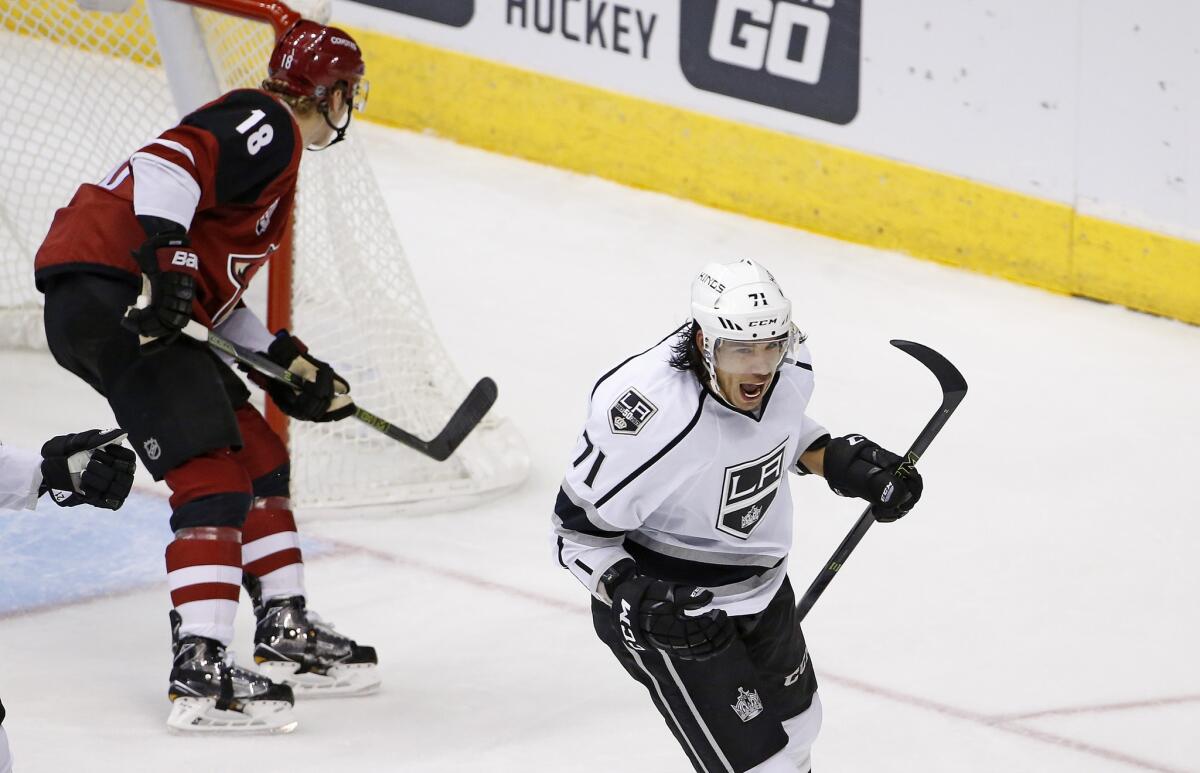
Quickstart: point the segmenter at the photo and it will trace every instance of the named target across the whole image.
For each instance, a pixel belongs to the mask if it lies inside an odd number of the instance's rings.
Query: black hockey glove
[[[839,495],[860,498],[870,502],[875,519],[881,522],[892,522],[906,515],[921,497],[923,484],[920,474],[912,467],[901,468],[902,458],[860,435],[853,434],[832,439],[826,447],[824,458],[824,474],[830,488]]]
[[[199,275],[199,257],[189,249],[187,234],[172,231],[151,236],[132,254],[142,271],[143,281],[142,295],[149,299],[145,307],[129,307],[121,325],[144,339],[152,339],[157,349],[173,341],[192,318],[192,307]]]
[[[615,567],[620,574],[608,585],[614,623],[630,647],[644,650],[653,647],[681,660],[706,660],[723,652],[733,641],[736,635],[734,624],[723,610],[712,610],[701,615],[687,614],[707,605],[713,598],[711,591],[689,585],[671,583],[636,573],[636,564],[627,559]]]
[[[41,449],[42,493],[49,491],[54,501],[61,506],[68,507],[86,503],[97,507],[115,510],[121,507],[129,493],[133,482],[135,459],[134,452],[120,444],[126,433],[118,429],[105,432],[93,429],[85,432],[54,437],[45,443]]]
[[[282,412],[291,417],[307,421],[322,422],[339,420],[354,414],[355,408],[348,395],[349,386],[328,364],[309,355],[303,343],[285,330],[281,330],[265,353],[272,361],[302,378],[303,389],[298,389],[276,380],[252,373],[252,379],[265,389]]]

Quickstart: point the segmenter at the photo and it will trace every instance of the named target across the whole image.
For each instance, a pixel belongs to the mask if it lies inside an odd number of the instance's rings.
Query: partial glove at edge
[[[47,441],[42,448],[42,492],[49,491],[56,504],[65,507],[87,504],[102,508],[116,510],[122,506],[132,487],[136,458],[133,451],[120,445],[126,434],[118,428],[104,432],[94,429],[80,433],[57,436]]]

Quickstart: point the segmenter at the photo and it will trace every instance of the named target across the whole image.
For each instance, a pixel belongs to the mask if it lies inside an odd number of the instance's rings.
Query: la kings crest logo
[[[751,533],[762,521],[778,491],[784,471],[783,455],[787,442],[786,438],[779,446],[757,459],[726,468],[716,529],[740,539],[747,539]]]
[[[611,406],[609,412],[610,428],[613,433],[619,435],[637,435],[646,424],[658,411],[657,407],[635,388],[630,388]]]

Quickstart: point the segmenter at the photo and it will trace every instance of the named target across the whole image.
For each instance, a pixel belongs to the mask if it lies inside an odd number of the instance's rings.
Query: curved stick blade
[[[897,348],[918,360],[934,374],[942,388],[944,394],[965,394],[968,388],[965,379],[957,368],[938,352],[924,345],[915,342],[898,339],[894,339],[889,342]]]

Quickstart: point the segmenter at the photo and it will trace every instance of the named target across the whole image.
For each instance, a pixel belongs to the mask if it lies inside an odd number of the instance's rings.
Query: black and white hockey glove
[[[103,432],[93,429],[82,433],[62,435],[50,439],[42,447],[42,493],[49,491],[54,501],[61,506],[68,507],[86,503],[97,507],[115,510],[121,507],[130,492],[134,477],[135,457],[134,452],[120,444],[126,433],[119,429]]]
[[[290,385],[251,373],[251,378],[265,389],[282,412],[291,417],[307,421],[322,422],[339,420],[354,414],[355,407],[348,395],[350,386],[328,364],[309,355],[303,343],[285,330],[281,330],[266,352],[270,360],[303,378],[303,388],[298,390]]]
[[[734,624],[723,610],[712,610],[700,615],[687,614],[708,605],[713,597],[711,591],[690,585],[671,583],[636,573],[636,563],[627,559],[615,566],[615,578],[606,585],[612,602],[613,622],[628,644],[635,649],[657,649],[681,660],[706,660],[720,654],[732,643],[736,635]]]
[[[860,435],[853,434],[833,439],[825,447],[824,474],[830,488],[839,495],[864,499],[872,504],[872,511],[876,521],[892,522],[906,515],[919,500],[923,489],[922,478],[915,468],[900,469],[902,458]]]
[[[190,249],[187,235],[178,230],[150,236],[133,254],[143,274],[143,296],[148,301],[145,306],[130,307],[122,321],[122,326],[153,342],[156,349],[173,341],[192,318],[192,307],[199,275],[199,257]]]

